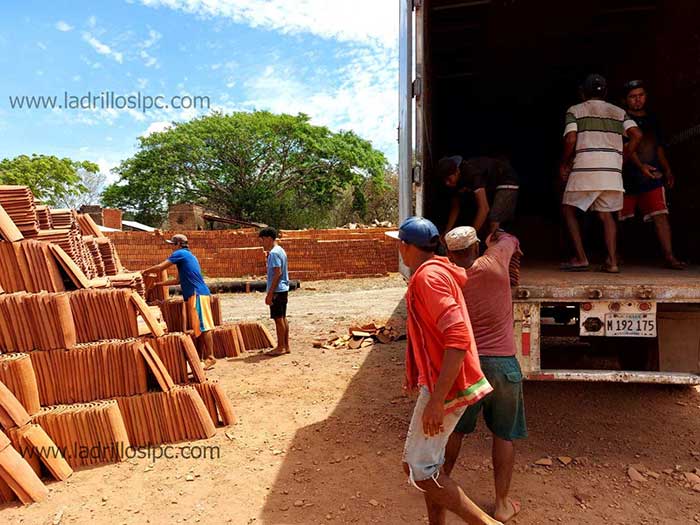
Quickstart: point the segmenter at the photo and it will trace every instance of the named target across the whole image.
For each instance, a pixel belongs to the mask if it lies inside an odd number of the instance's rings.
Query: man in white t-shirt
[[[606,80],[600,75],[593,74],[587,77],[583,86],[584,102],[571,107],[567,112],[564,136],[564,151],[560,169],[560,178],[566,185],[563,197],[563,215],[576,252],[574,258],[562,264],[562,269],[572,271],[586,271],[589,264],[584,248],[576,212],[577,208],[585,212],[590,210],[597,212],[603,224],[608,255],[601,271],[619,273],[617,254],[617,227],[614,214],[622,209],[624,192],[622,175],[623,155],[642,170],[649,169],[642,164],[635,153],[642,136],[636,124],[624,110],[605,101],[607,90]],[[623,137],[629,137],[629,143],[623,148]]]

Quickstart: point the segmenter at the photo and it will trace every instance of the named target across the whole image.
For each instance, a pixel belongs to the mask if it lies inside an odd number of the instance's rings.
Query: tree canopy
[[[88,192],[88,188],[83,183],[87,174],[99,174],[99,167],[94,163],[87,161],[77,161],[67,158],[35,154],[31,156],[21,155],[11,159],[3,159],[0,163],[0,184],[11,185],[25,185],[30,187],[36,198],[50,205],[61,205],[72,198]]]
[[[383,184],[387,161],[383,154],[373,148],[369,142],[349,131],[333,132],[325,127],[312,125],[306,115],[278,115],[263,111],[226,114],[215,113],[183,123],[175,124],[167,130],[139,138],[139,149],[134,156],[124,161],[114,170],[120,179],[106,189],[102,199],[104,205],[121,208],[143,222],[157,225],[165,218],[169,205],[181,203],[195,203],[217,212],[237,219],[264,222],[281,227],[296,228],[315,224],[321,215],[326,214],[342,191],[350,187],[361,187],[368,179]]]

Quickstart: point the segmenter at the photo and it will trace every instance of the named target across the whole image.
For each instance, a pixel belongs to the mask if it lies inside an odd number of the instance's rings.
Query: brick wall
[[[379,276],[398,271],[398,246],[396,241],[385,236],[385,229],[339,230],[325,230],[282,231],[280,243],[288,254],[290,278],[305,281],[345,278]],[[257,230],[192,231],[178,232],[188,235],[191,250],[199,260],[205,276],[211,278],[235,278],[265,275],[265,256],[259,240]],[[145,232],[120,232],[109,234],[115,245],[124,266],[131,270],[141,270],[165,260],[171,252],[171,248],[160,238]],[[164,238],[168,238],[177,232],[163,232]]]
[[[103,226],[107,227],[121,230],[122,226],[122,216],[123,214],[121,210],[117,209],[104,208],[102,211],[103,221]]]

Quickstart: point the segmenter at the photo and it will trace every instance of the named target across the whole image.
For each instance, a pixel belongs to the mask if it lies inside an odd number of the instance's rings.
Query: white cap
[[[457,251],[464,250],[476,243],[480,242],[475,229],[470,226],[463,226],[452,229],[445,236],[445,242],[449,251]]]

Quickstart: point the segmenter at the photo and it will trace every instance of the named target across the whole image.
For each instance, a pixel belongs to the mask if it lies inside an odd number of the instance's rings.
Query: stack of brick
[[[370,228],[353,230],[344,229],[289,231],[282,231],[280,242],[288,254],[290,279],[312,280],[381,276],[398,271],[398,245],[384,234],[386,229]],[[245,229],[241,230],[196,231],[183,232],[188,236],[190,248],[200,262],[204,275],[210,278],[236,278],[266,275],[266,259],[256,230]],[[145,232],[116,232],[109,234],[126,266],[134,268],[144,268],[149,267],[167,258],[172,249],[161,238]],[[177,232],[165,232],[165,239]]]

